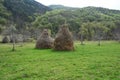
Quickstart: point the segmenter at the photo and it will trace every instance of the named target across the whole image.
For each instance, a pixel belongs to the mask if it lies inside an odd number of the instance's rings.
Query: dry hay
[[[37,41],[36,46],[37,49],[48,49],[53,47],[53,40],[50,36],[49,31],[48,33],[48,29],[44,29],[40,37]]]
[[[58,50],[63,51],[65,50],[70,51],[74,50],[73,41],[72,35],[71,32],[70,32],[67,24],[64,24],[64,26],[63,24],[58,32],[54,42],[54,50]]]
[[[10,41],[8,37],[6,36],[2,39],[2,43],[9,43]]]

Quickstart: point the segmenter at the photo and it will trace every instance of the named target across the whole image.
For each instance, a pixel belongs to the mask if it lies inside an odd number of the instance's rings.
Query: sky
[[[35,0],[47,6],[50,5],[54,4],[58,5],[62,5],[72,7],[79,7],[80,8],[89,6],[102,7],[112,9],[120,10],[120,0]]]

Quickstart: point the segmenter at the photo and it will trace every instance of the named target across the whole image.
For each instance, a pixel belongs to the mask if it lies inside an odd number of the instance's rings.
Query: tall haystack
[[[48,49],[53,47],[53,40],[50,36],[48,29],[44,29],[40,37],[37,41],[36,46],[37,49]]]
[[[65,25],[62,25],[56,36],[54,43],[54,50],[58,50],[63,51],[65,50],[70,51],[74,50],[74,46],[71,32],[70,32],[67,24],[63,24]]]

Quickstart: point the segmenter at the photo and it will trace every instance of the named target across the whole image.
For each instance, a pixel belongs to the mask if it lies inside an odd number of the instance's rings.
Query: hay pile
[[[62,25],[56,36],[54,43],[54,50],[58,50],[63,51],[65,50],[70,51],[74,50],[73,41],[71,32],[70,32],[67,24],[63,24],[65,25]]]
[[[36,46],[37,49],[48,49],[53,47],[53,39],[51,38],[49,33],[47,29],[44,29],[40,37],[37,41]]]
[[[2,43],[9,43],[10,41],[8,37],[6,36],[2,39]]]

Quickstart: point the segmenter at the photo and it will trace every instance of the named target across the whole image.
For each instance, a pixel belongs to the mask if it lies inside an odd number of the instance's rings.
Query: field
[[[116,42],[112,41],[104,41],[101,46],[97,46],[97,43],[95,42],[86,42],[86,44],[84,45],[80,45],[79,42],[76,42],[75,45],[75,51],[54,51],[50,49],[41,49],[43,50],[34,49],[35,43],[24,43],[23,47],[22,47],[18,44],[17,43],[16,50],[17,51],[13,52],[11,50],[11,44],[0,44],[0,80],[120,80],[120,44]]]

